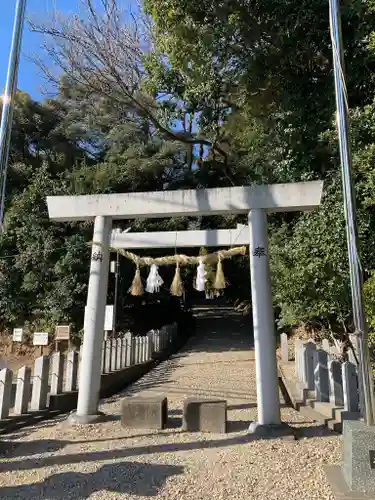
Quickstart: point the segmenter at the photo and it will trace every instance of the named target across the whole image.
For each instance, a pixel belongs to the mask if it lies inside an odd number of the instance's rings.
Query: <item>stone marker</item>
[[[316,397],[317,401],[324,402],[329,402],[329,387],[328,364],[328,356],[327,352],[319,349],[314,352],[315,362],[314,377]]]
[[[111,352],[110,371],[112,372],[116,371],[117,367],[117,347],[118,349],[117,339],[115,338],[111,338]]]
[[[344,407],[346,411],[353,412],[359,412],[358,380],[357,371],[355,365],[349,362],[344,362],[342,365],[343,395],[344,397]]]
[[[64,363],[65,358],[62,352],[55,352],[52,356],[52,364],[51,381],[51,385],[50,394],[56,395],[62,392]]]
[[[328,367],[329,374],[330,396],[330,401],[333,405],[338,406],[344,406],[343,388],[342,375],[341,363],[334,360],[329,362]]]
[[[123,399],[121,407],[121,423],[123,427],[149,429],[156,429],[160,430],[165,428],[167,424],[167,398],[163,396],[140,397],[127,397]]]
[[[12,388],[13,372],[9,368],[5,368],[0,371],[0,419],[8,418],[11,402],[11,394]]]
[[[31,368],[24,366],[18,370],[16,391],[14,411],[15,415],[21,415],[27,413],[31,391]]]
[[[288,361],[289,359],[288,339],[288,337],[286,333],[282,333],[280,336],[281,352],[281,357],[282,361]]]
[[[116,341],[117,343],[117,349],[116,354],[117,352],[116,361],[116,370],[119,370],[123,368],[122,363],[122,358],[123,342],[123,338],[121,337],[117,337]]]
[[[213,400],[193,398],[188,398],[184,400],[183,417],[183,428],[185,431],[198,432],[226,433],[227,429],[227,402],[224,400]]]
[[[303,377],[302,379],[307,389],[312,390],[314,389],[314,374],[316,363],[316,359],[315,355],[316,349],[316,344],[310,341],[303,344],[302,347],[302,371]]]
[[[151,360],[152,358],[153,353],[154,349],[153,334],[153,332],[148,332],[147,334],[148,340],[147,345],[148,349],[147,356],[147,360]]]
[[[297,380],[302,380],[302,374],[301,357],[300,355],[302,347],[302,342],[300,339],[296,339],[295,342],[295,372]]]
[[[66,375],[66,379],[65,392],[71,392],[77,389],[78,365],[79,353],[73,350],[68,353],[67,358]]]
[[[50,361],[49,357],[45,356],[41,356],[35,360],[34,367],[33,383],[32,388],[31,406],[31,410],[36,411],[44,409],[47,407],[47,400],[49,385],[48,386],[49,370],[49,365]]]
[[[326,338],[325,337],[322,341],[322,349],[328,353],[330,352],[330,347],[329,340]]]

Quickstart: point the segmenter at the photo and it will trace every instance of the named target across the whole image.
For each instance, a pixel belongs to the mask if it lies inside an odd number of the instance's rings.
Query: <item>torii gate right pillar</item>
[[[249,250],[252,300],[253,323],[256,369],[256,378],[258,422],[253,424],[249,431],[254,431],[259,426],[280,425],[280,411],[276,352],[274,311],[273,313],[268,245],[267,222],[267,215],[264,209],[252,209],[248,216],[250,239]]]

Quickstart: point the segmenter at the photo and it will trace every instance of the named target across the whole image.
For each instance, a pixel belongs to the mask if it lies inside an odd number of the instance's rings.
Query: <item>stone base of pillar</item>
[[[248,434],[249,434],[262,439],[273,439],[294,440],[296,439],[295,432],[294,428],[285,423],[264,425],[260,424],[254,421],[250,423],[248,430]]]
[[[72,426],[77,425],[82,425],[98,423],[107,420],[107,415],[101,412],[96,413],[98,414],[88,415],[83,415],[81,416],[74,412],[69,415],[69,416],[66,422],[67,424]]]
[[[332,467],[326,467],[325,472],[335,498],[342,500],[361,499],[375,499],[375,426],[368,426],[362,421],[354,421],[346,420],[343,422],[342,449],[342,461],[341,466]]]
[[[342,471],[342,467],[339,465],[337,466],[323,466],[324,471],[329,485],[332,491],[335,500],[374,500],[375,496],[375,492],[368,492],[354,491],[350,490],[346,482]]]

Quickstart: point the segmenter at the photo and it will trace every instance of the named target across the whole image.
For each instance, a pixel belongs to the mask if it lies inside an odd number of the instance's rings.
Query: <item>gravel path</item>
[[[101,409],[112,417],[106,422],[94,425],[71,428],[67,427],[64,420],[51,422],[8,436],[13,443],[0,459],[0,499],[132,499],[145,499],[149,498],[179,500],[221,499],[242,500],[293,500],[333,499],[321,465],[338,463],[340,456],[340,437],[309,421],[292,409],[282,406],[282,419],[297,428],[300,439],[296,441],[268,440],[254,440],[245,434],[249,421],[256,418],[255,365],[249,330],[240,316],[228,319],[198,319],[197,337],[191,340],[185,351],[160,366],[123,393],[159,393],[168,395],[170,420],[168,429],[160,432],[122,429],[118,417],[121,400],[121,395],[102,402]],[[182,400],[189,395],[226,398],[229,408],[230,431],[226,436],[180,432]]]

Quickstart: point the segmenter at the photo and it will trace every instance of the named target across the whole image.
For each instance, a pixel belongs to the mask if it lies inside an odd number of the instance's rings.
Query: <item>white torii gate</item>
[[[97,195],[46,197],[50,220],[65,222],[94,220],[93,242],[84,330],[77,411],[71,418],[72,423],[91,423],[101,417],[98,411],[101,370],[100,364],[109,266],[109,246],[120,248],[140,248],[141,239],[144,247],[226,246],[234,244],[236,235],[238,244],[244,244],[242,228],[234,230],[196,231],[179,232],[176,239],[176,232],[152,233],[131,233],[111,232],[113,219],[160,218],[178,216],[196,216],[231,213],[236,214],[248,213],[249,233],[249,248],[257,390],[258,424],[264,426],[280,424],[280,412],[275,344],[274,317],[273,313],[268,250],[267,212],[308,211],[320,205],[323,187],[322,181],[287,184],[259,185],[225,188]]]

